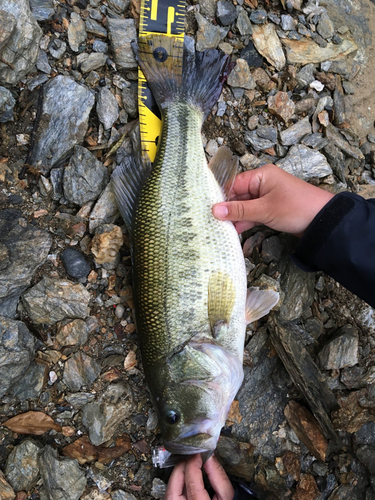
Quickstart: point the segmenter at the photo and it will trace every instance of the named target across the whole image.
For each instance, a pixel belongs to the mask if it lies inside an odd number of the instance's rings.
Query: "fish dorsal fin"
[[[217,151],[210,161],[208,165],[215,177],[215,178],[222,189],[226,200],[228,199],[230,191],[233,185],[238,169],[238,157],[233,155],[230,149],[226,146],[221,146]]]
[[[212,273],[209,280],[208,299],[208,316],[212,331],[214,329],[215,325],[221,322],[228,324],[230,321],[232,314],[236,296],[234,283],[231,277],[226,273],[218,271]]]
[[[253,322],[259,319],[269,313],[272,308],[278,303],[279,299],[279,293],[273,290],[261,290],[255,287],[248,288],[246,303],[246,323],[248,324]]]
[[[150,161],[139,158],[130,155],[125,157],[113,172],[111,180],[113,189],[119,210],[127,227],[129,233],[132,233],[133,218],[135,210],[141,190],[151,171],[151,165]]]

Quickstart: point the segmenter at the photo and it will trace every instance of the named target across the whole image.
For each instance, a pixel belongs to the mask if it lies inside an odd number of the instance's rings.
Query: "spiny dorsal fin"
[[[211,274],[209,281],[208,298],[208,315],[211,328],[212,330],[216,324],[220,322],[229,323],[231,318],[235,301],[235,287],[232,279],[228,274],[218,271]]]
[[[221,146],[217,151],[210,161],[208,165],[222,189],[226,200],[228,199],[230,191],[233,185],[238,169],[238,157],[234,156],[229,148],[225,146]]]
[[[259,319],[269,313],[272,308],[278,303],[279,299],[279,293],[273,290],[261,290],[255,287],[249,288],[247,293],[246,308],[246,323],[248,324],[253,322]]]

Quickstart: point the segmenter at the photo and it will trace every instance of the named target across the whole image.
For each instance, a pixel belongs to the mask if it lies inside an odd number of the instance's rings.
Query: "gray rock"
[[[221,24],[225,26],[229,26],[235,22],[237,17],[237,12],[235,6],[231,2],[224,0],[219,0],[217,3],[217,17]]]
[[[87,483],[84,472],[80,468],[76,460],[62,458],[58,458],[57,451],[48,445],[43,450],[39,456],[39,466],[43,484],[45,489],[48,493],[48,500],[78,500],[84,492]]]
[[[0,123],[4,123],[8,121],[13,121],[13,110],[16,102],[9,90],[5,88],[0,86]]]
[[[369,470],[371,475],[375,476],[375,447],[373,446],[364,445],[364,446],[359,447],[356,452],[356,454],[359,459]]]
[[[31,489],[39,478],[39,471],[38,456],[41,450],[41,446],[32,439],[28,438],[20,444],[15,447],[10,453],[6,463],[5,473],[8,481],[16,492],[24,490],[27,491]]]
[[[116,12],[116,13],[121,14],[127,10],[130,3],[130,0],[108,0],[108,6]]]
[[[97,446],[109,440],[115,433],[120,422],[129,416],[132,410],[132,406],[130,402],[121,402],[116,405],[112,405],[102,402],[93,402],[95,403],[90,403],[83,408],[83,413],[82,422],[88,430],[91,443]]]
[[[49,46],[49,51],[52,56],[53,57],[58,60],[63,56],[66,51],[67,46],[65,42],[57,38],[53,40],[52,41]]]
[[[348,156],[350,156],[355,159],[360,161],[364,159],[364,155],[359,148],[350,144],[344,138],[336,128],[330,123],[325,130],[327,139],[344,152]]]
[[[72,12],[68,29],[68,39],[70,47],[74,52],[78,52],[80,45],[86,41],[87,35],[85,24],[80,15],[75,12]]]
[[[256,84],[250,72],[249,66],[246,60],[240,58],[236,60],[236,65],[230,74],[228,80],[228,84],[233,87],[237,87],[251,90],[255,88]]]
[[[88,338],[88,328],[86,322],[80,319],[76,319],[74,320],[66,320],[62,322],[57,325],[57,332],[56,339],[58,343],[62,346],[77,345],[82,345],[86,343]]]
[[[37,87],[45,83],[49,80],[49,77],[45,74],[40,74],[35,77],[28,80],[27,83],[27,88],[31,91],[32,91]]]
[[[50,179],[52,186],[53,194],[52,196],[54,200],[58,200],[64,195],[63,188],[64,167],[59,167],[61,168],[53,168],[51,171],[50,175]]]
[[[345,325],[339,329],[331,340],[323,347],[318,356],[322,368],[327,370],[334,369],[339,369],[356,365],[358,362],[358,333],[356,329],[350,325]]]
[[[96,199],[104,189],[108,182],[107,170],[99,160],[89,151],[85,148],[80,146],[75,146],[73,155],[70,160],[68,165],[65,169],[63,177],[63,182],[64,196],[71,202],[81,206],[88,202]]]
[[[301,88],[308,86],[315,80],[314,74],[315,72],[315,65],[311,63],[302,67],[300,71],[296,74],[296,79],[298,83],[298,87]]]
[[[108,53],[108,44],[100,40],[95,40],[93,44],[93,50],[96,52],[100,52],[106,54]]]
[[[238,6],[237,9],[238,14],[237,19],[237,28],[242,36],[249,35],[253,34],[252,33],[252,26],[249,18],[247,13],[246,12],[242,7]],[[242,58],[242,54],[241,52],[241,56]]]
[[[80,69],[83,74],[87,73],[93,70],[99,69],[100,68],[106,64],[107,57],[105,54],[98,52],[93,52],[89,54],[89,55],[83,62],[81,65]]]
[[[323,135],[319,133],[312,133],[307,135],[301,139],[301,143],[305,145],[314,149],[319,150],[323,148],[327,145],[327,139],[323,137]],[[331,167],[332,165],[330,161]]]
[[[100,80],[100,75],[95,71],[91,71],[86,78],[85,81],[86,84],[92,87],[96,87],[98,84]]]
[[[57,166],[67,159],[75,146],[83,141],[87,128],[89,115],[95,101],[94,95],[88,89],[66,76],[59,75],[45,85],[41,121],[44,125],[38,131],[39,139],[35,146],[31,164],[39,165],[43,173],[47,173],[52,168]]]
[[[258,127],[258,129],[245,133],[244,140],[245,144],[250,145],[257,151],[267,149],[273,146],[277,143],[277,130],[273,127]]]
[[[276,165],[295,176],[307,181],[315,177],[321,178],[332,174],[332,170],[324,155],[317,151],[300,144],[298,145],[294,145],[289,151],[287,156],[276,163]]]
[[[95,35],[101,37],[106,38],[107,36],[107,31],[100,23],[93,19],[89,18],[88,17],[85,23],[86,31]]]
[[[91,297],[89,292],[80,283],[76,283],[66,280],[55,280],[45,276],[40,282],[26,292],[22,298],[23,303],[32,321],[36,324],[43,324],[51,325],[66,318],[86,318],[89,314],[88,304]]]
[[[352,83],[345,80],[343,80],[342,83],[343,88],[345,92],[345,93],[350,95],[355,93],[355,87]]]
[[[250,19],[250,21],[254,23],[255,24],[264,24],[267,20],[267,13],[265,10],[259,9],[260,10],[255,10],[251,12]]]
[[[250,41],[248,45],[243,49],[242,49],[240,54],[240,58],[245,59],[250,67],[261,67],[263,64],[263,58],[256,49],[253,43]]]
[[[109,38],[111,45],[113,55],[118,69],[136,69],[137,65],[133,51],[131,46],[131,42],[137,40],[137,33],[134,19],[112,19],[108,18],[107,21],[108,22]]]
[[[65,400],[75,408],[80,408],[95,400],[95,395],[91,393],[80,392],[78,393],[68,394],[65,396]]]
[[[49,20],[53,16],[55,12],[53,0],[30,0],[30,9],[34,16],[37,21],[45,21]]]
[[[341,150],[331,143],[330,142],[327,144],[328,141],[325,137],[326,144],[324,145],[323,152],[328,160],[331,167],[334,173],[338,178],[341,182],[345,182],[345,174],[344,170],[345,166],[345,157]]]
[[[47,53],[42,50],[40,50],[36,64],[37,69],[49,75],[51,73],[52,69],[48,61]]]
[[[309,308],[313,301],[314,297],[314,291],[315,279],[313,273],[307,273],[298,268],[292,261],[288,261],[286,268],[281,279],[281,288],[285,295],[280,308],[280,319],[287,321],[292,321],[301,317],[304,312]]]
[[[261,257],[264,262],[268,264],[273,261],[278,261],[280,258],[283,250],[283,246],[278,237],[276,236],[272,236],[262,241],[262,248]]]
[[[354,438],[356,446],[365,445],[370,445],[374,447],[375,447],[375,423],[373,422],[369,422],[365,424],[354,434]]]
[[[100,373],[101,369],[99,364],[91,357],[80,351],[72,355],[66,362],[64,368],[63,381],[68,388],[72,391],[79,391],[82,387],[91,385],[96,380]]]
[[[215,17],[216,9],[216,0],[199,0],[200,13],[206,17],[212,19]]]
[[[165,482],[160,479],[155,477],[153,480],[152,484],[151,495],[156,499],[158,499],[163,500],[165,497],[167,486]]]
[[[102,87],[99,92],[98,97],[97,104],[97,108],[96,108],[99,119],[103,125],[105,130],[110,129],[115,122],[118,118],[119,114],[119,107],[117,101],[115,97],[107,87]]]
[[[127,87],[123,88],[122,93],[122,98],[123,106],[128,115],[135,119],[138,113],[138,92],[137,85],[134,83]]]
[[[45,261],[52,243],[52,239],[48,233],[28,223],[23,219],[20,211],[11,209],[7,209],[0,212],[0,315],[11,317],[15,317],[19,298],[29,285],[35,272]]]
[[[118,490],[111,493],[111,499],[114,500],[137,500],[135,496],[130,493],[126,492],[122,490]]]
[[[18,381],[29,367],[35,352],[35,338],[32,336],[24,323],[0,316],[0,378],[1,382],[0,389],[0,398],[4,395],[12,385]]]
[[[100,23],[103,19],[103,15],[100,11],[100,10],[96,8],[88,7],[87,10],[91,18],[99,22]]]
[[[281,26],[284,31],[291,31],[296,29],[297,24],[297,20],[292,17],[292,16],[288,14],[286,15],[281,15]]]
[[[327,39],[331,38],[334,34],[334,27],[326,11],[324,11],[321,15],[317,26],[317,30],[319,34],[322,38]]]
[[[300,142],[301,139],[308,134],[310,134],[312,129],[311,128],[310,120],[308,116],[303,119],[298,121],[293,125],[280,133],[280,137],[281,143],[285,146],[290,146]]]
[[[42,36],[42,31],[31,11],[28,0],[2,0],[0,4],[0,58],[9,64],[0,63],[0,84],[4,84],[15,85],[33,69],[38,56],[39,48],[39,43]]]
[[[197,51],[204,51],[204,50],[216,48],[222,39],[227,35],[228,29],[219,27],[212,24],[204,18],[201,14],[197,12],[196,14],[196,18],[199,28],[197,34],[197,40],[196,47]]]
[[[82,278],[86,278],[90,272],[91,268],[89,264],[86,260],[84,256],[77,250],[72,248],[67,248],[61,255],[61,259],[64,267],[66,271],[71,277],[79,279]]]
[[[15,384],[9,389],[9,393],[20,401],[22,402],[31,399],[35,399],[39,397],[43,389],[45,383],[46,377],[47,366],[44,364],[32,362],[30,366],[22,376],[22,379]]]
[[[96,203],[93,209],[90,214],[89,221],[89,230],[92,234],[95,232],[96,228],[103,224],[110,224],[114,222],[119,215],[116,199],[115,199],[111,184],[109,183]]]

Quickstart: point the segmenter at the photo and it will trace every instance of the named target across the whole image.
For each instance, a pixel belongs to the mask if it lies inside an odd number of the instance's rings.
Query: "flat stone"
[[[303,119],[298,121],[293,125],[280,133],[280,137],[281,143],[285,146],[290,146],[295,144],[301,141],[306,135],[311,133],[312,129],[311,128],[310,120],[308,116]]]
[[[135,82],[122,89],[122,101],[124,109],[130,117],[135,118],[138,114],[138,90],[137,86]]]
[[[266,71],[259,67],[254,69],[251,73],[254,80],[257,86],[266,92],[268,92],[276,87],[276,83],[272,81],[266,72]]]
[[[0,269],[0,315],[11,317],[16,317],[16,310],[20,295],[27,289],[35,272],[45,261],[52,243],[52,239],[48,233],[28,223],[23,219],[20,211],[12,209],[0,210],[0,252],[1,256]]]
[[[117,101],[115,97],[107,87],[102,87],[99,92],[98,97],[97,104],[97,108],[96,108],[99,119],[103,125],[105,130],[109,130],[118,118],[119,114],[119,107]]]
[[[83,408],[83,413],[82,422],[88,431],[90,440],[93,445],[98,446],[112,438],[121,422],[131,414],[132,406],[130,402],[123,402],[113,405],[102,402],[93,402],[95,403],[90,403]]]
[[[40,74],[35,77],[28,80],[27,83],[27,88],[31,91],[32,91],[39,86],[45,83],[49,80],[49,77],[45,74]]]
[[[307,273],[298,268],[292,261],[288,261],[287,265],[281,279],[281,288],[285,295],[280,308],[280,316],[282,320],[288,321],[292,321],[301,317],[304,312],[309,308],[313,301],[314,297],[314,289],[315,281],[313,273]]]
[[[117,13],[120,14],[124,13],[128,8],[130,3],[130,0],[108,0],[108,6]]]
[[[312,40],[308,38],[304,38],[299,41],[287,39],[283,39],[282,42],[285,47],[288,64],[301,64],[305,65],[311,63],[320,63],[329,60],[334,60],[347,55],[353,52],[358,48],[354,41],[346,39],[339,45],[336,45],[332,43],[328,43],[326,47],[321,47]]]
[[[106,265],[106,268],[114,269],[119,260],[119,250],[123,244],[123,236],[121,228],[118,226],[110,224],[103,224],[105,225],[98,226],[96,230],[95,235],[92,240],[91,250],[94,255],[96,263],[100,265]]]
[[[29,368],[22,374],[22,379],[15,384],[9,389],[9,393],[20,401],[22,402],[31,399],[38,399],[42,391],[47,378],[47,365],[43,363],[32,362]]]
[[[100,40],[95,40],[93,44],[93,50],[96,52],[100,52],[106,54],[108,53],[108,44]]]
[[[324,155],[317,151],[300,144],[292,146],[287,156],[276,163],[276,165],[295,176],[307,181],[315,177],[321,178],[332,174],[332,170]]]
[[[301,474],[300,478],[296,487],[295,495],[293,495],[294,499],[292,500],[309,500],[315,498],[319,498],[320,494],[318,487],[314,478],[311,474]]]
[[[117,69],[137,69],[137,63],[131,46],[131,42],[137,39],[137,33],[134,19],[115,19],[107,18],[109,34],[109,38]]]
[[[53,40],[52,41],[49,46],[49,52],[52,56],[53,57],[58,60],[62,58],[62,57],[66,51],[67,47],[67,44],[63,41],[57,38]]]
[[[298,83],[298,87],[301,88],[305,87],[309,85],[314,81],[315,65],[313,64],[308,64],[304,66],[303,66],[300,71],[296,74],[296,79]]]
[[[279,71],[285,66],[286,62],[284,52],[280,41],[276,31],[276,26],[270,22],[263,25],[255,25],[253,28],[253,42],[258,52],[272,65]]]
[[[236,21],[237,17],[237,13],[236,8],[233,3],[226,0],[219,0],[217,3],[217,8],[216,15],[220,23],[224,26],[228,26],[232,24]]]
[[[14,500],[16,496],[14,491],[10,484],[6,481],[6,478],[1,470],[0,471],[0,496],[1,500]]]
[[[346,325],[339,329],[331,340],[323,347],[318,356],[322,368],[326,370],[337,369],[354,366],[358,363],[358,332],[350,325]]]
[[[68,248],[62,252],[61,257],[62,262],[65,269],[70,276],[78,279],[87,277],[91,270],[90,266],[83,255],[77,250],[72,248]]]
[[[95,395],[91,393],[80,392],[78,393],[68,394],[65,396],[65,400],[75,408],[81,408],[94,400],[95,400]]]
[[[289,97],[287,93],[279,91],[274,95],[269,97],[267,101],[268,107],[270,112],[287,123],[293,115],[295,110],[295,106],[293,101]]]
[[[335,127],[330,123],[325,129],[326,138],[343,151],[346,155],[356,159],[356,160],[360,161],[364,159],[364,156],[360,149],[356,147],[349,144]]]
[[[287,14],[285,15],[281,15],[281,26],[284,31],[291,31],[296,29],[297,24],[297,20],[292,17],[291,15]]]
[[[51,73],[52,69],[48,61],[48,57],[46,53],[42,50],[40,50],[36,64],[37,69],[48,75]]]
[[[46,21],[51,19],[55,13],[55,9],[54,5],[53,0],[30,0],[30,8],[32,13],[37,21]]]
[[[110,224],[114,222],[120,214],[118,209],[116,200],[113,192],[111,183],[109,183],[96,203],[90,214],[89,221],[89,230],[92,235],[98,227],[103,224]]]
[[[199,0],[199,5],[201,14],[210,19],[212,19],[215,17],[217,0]]]
[[[257,9],[257,10],[252,11],[250,15],[250,21],[258,25],[263,24],[267,21],[267,13],[265,10],[261,9]]]
[[[44,277],[42,280],[24,294],[22,298],[23,304],[31,319],[36,324],[43,324],[51,325],[66,318],[86,318],[89,314],[88,304],[91,297],[90,293],[79,283],[74,283],[70,281]]]
[[[87,483],[84,472],[79,466],[76,460],[61,458],[57,456],[57,451],[48,445],[42,451],[39,456],[39,466],[43,484],[45,489],[48,493],[49,500],[79,500],[85,489]]]
[[[210,49],[216,48],[221,41],[227,35],[228,29],[213,25],[208,21],[199,13],[197,11],[196,15],[196,19],[199,27],[197,34],[197,40],[196,47],[197,51],[202,51]]]
[[[103,165],[92,153],[82,146],[75,146],[73,154],[68,165],[64,170],[63,181],[64,196],[71,202],[81,206],[90,201],[95,201],[105,188],[108,182],[108,177],[107,170]]]
[[[48,173],[51,168],[59,166],[71,153],[75,145],[80,144],[83,140],[87,130],[89,115],[95,101],[93,93],[69,77],[59,75],[45,85],[41,123],[38,130],[38,139],[35,146],[31,163],[39,166],[44,173]]]
[[[359,459],[369,470],[371,475],[375,476],[375,447],[373,446],[364,445],[364,446],[359,447],[356,452],[356,454]]]
[[[261,151],[269,148],[273,146],[277,143],[277,133],[276,129],[274,129],[276,133],[276,137],[266,137],[258,135],[258,129],[253,131],[245,133],[244,140],[245,144],[250,145],[257,151]]]
[[[0,316],[0,378],[1,382],[0,389],[0,399],[13,385],[18,382],[29,367],[34,356],[35,350],[35,340],[24,323]]]
[[[86,19],[85,23],[86,31],[97,36],[105,38],[107,37],[107,31],[99,22],[94,19],[91,19],[90,17]]]
[[[317,27],[317,31],[322,38],[327,39],[331,38],[334,34],[334,28],[333,24],[328,15],[326,11],[324,11],[320,16],[320,18]]]
[[[62,346],[78,345],[82,345],[86,343],[88,338],[88,330],[86,322],[81,319],[77,319],[75,320],[66,320],[62,322],[57,325],[57,332],[56,339],[58,343]]]
[[[38,456],[41,450],[42,446],[32,439],[28,438],[15,447],[10,453],[6,463],[5,473],[8,480],[16,492],[24,490],[27,491],[31,489],[39,478],[39,473]]]
[[[5,88],[0,86],[0,123],[4,123],[8,121],[13,121],[13,110],[16,102],[9,90]]]
[[[251,67],[255,67],[257,68],[262,66],[263,62],[263,58],[256,49],[253,43],[253,42],[250,41],[247,46],[243,49],[242,49],[240,54],[240,58],[246,60],[250,68]]]
[[[80,15],[75,12],[72,12],[68,29],[68,39],[70,47],[74,52],[78,52],[80,45],[86,41],[87,35],[85,24]]]
[[[279,261],[283,250],[283,246],[278,237],[276,236],[272,236],[262,241],[262,246],[261,257],[264,262],[268,264],[273,261]]]
[[[224,436],[220,436],[220,437],[215,454],[223,465],[228,473],[244,479],[250,481],[253,476],[255,468],[255,463],[253,454],[254,446],[246,442],[242,442],[232,438]]]
[[[254,80],[251,74],[247,61],[240,58],[236,60],[236,65],[230,73],[228,80],[228,84],[233,87],[237,87],[244,88],[249,90],[254,89],[256,85]]]
[[[106,64],[107,57],[105,54],[98,52],[93,52],[85,59],[80,68],[81,72],[84,74],[102,67]]]
[[[99,364],[91,357],[80,351],[78,351],[67,360],[64,366],[63,383],[72,391],[79,391],[82,387],[91,385],[96,380],[100,373],[101,369]]]
[[[30,9],[29,0],[2,0],[0,6],[1,13],[0,21],[10,21],[9,25],[3,32],[3,27],[0,28],[0,58],[9,64],[0,63],[0,85],[5,84],[14,85],[26,76],[33,68],[38,56],[39,49],[39,45],[42,35],[42,31]]]
[[[251,35],[252,33],[252,25],[248,16],[247,12],[242,7],[238,6],[237,7],[237,28],[242,36]]]

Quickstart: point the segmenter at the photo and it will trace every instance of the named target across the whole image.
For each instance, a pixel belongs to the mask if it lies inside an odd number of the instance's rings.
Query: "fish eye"
[[[176,424],[180,419],[180,414],[175,411],[171,410],[166,413],[165,418],[166,423],[170,424],[171,425]]]

